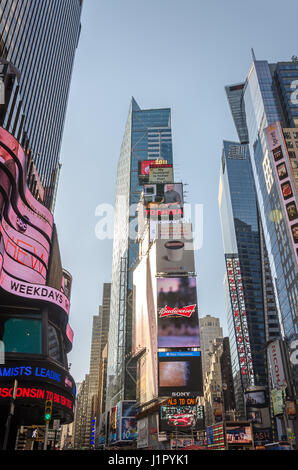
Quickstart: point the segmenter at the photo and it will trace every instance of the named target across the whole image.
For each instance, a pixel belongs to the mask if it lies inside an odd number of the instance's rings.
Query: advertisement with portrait
[[[137,422],[135,418],[136,414],[136,401],[123,401],[118,404],[119,409],[122,408],[119,414],[121,421],[121,434],[120,441],[132,441],[137,439]]]
[[[196,277],[169,277],[157,278],[157,296],[158,330],[158,348],[180,348],[200,347],[199,326],[199,322],[197,304]]]
[[[167,217],[170,220],[183,218],[183,206],[184,202],[183,195],[183,183],[168,183],[166,184],[162,183],[160,184],[144,184],[144,198],[145,214],[147,218],[153,218],[158,219]]]
[[[158,355],[158,393],[160,397],[169,397],[178,392],[190,392],[198,396],[202,396],[203,392],[202,373],[201,355],[200,351],[179,351],[175,352],[159,352]]]

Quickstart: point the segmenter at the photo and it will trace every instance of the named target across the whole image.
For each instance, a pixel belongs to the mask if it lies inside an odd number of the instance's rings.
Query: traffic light
[[[48,400],[45,402],[44,419],[47,423],[48,422],[51,420],[52,414],[52,400]]]

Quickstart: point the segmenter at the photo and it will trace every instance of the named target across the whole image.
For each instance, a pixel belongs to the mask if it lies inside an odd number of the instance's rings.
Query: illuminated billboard
[[[156,239],[157,267],[157,273],[193,273],[195,270],[193,239],[185,238],[182,236],[176,237],[170,236],[167,239],[161,238]]]
[[[162,432],[167,432],[165,431],[174,432],[176,430],[184,432],[189,432],[204,429],[204,415],[203,406],[197,406],[195,402],[192,405],[176,406],[165,405],[160,407],[159,420],[159,431]]]
[[[287,168],[287,161],[289,161],[289,157],[287,154],[287,148],[284,144],[282,131],[279,122],[276,122],[265,129],[265,133],[269,147],[272,156],[271,160],[275,169],[277,185],[279,187],[281,199],[284,207],[285,219],[292,238],[293,247],[295,252],[296,259],[298,262],[298,221],[297,198],[297,193],[295,185],[291,178],[291,172]]]
[[[169,183],[167,184],[144,184],[144,206],[145,216],[148,218],[157,218],[166,217],[170,219],[181,219],[183,216],[183,183]]]
[[[157,278],[157,298],[158,320],[158,348],[178,348],[200,347],[199,326],[199,322],[197,304],[196,277],[186,277],[164,278]]]
[[[235,425],[231,425],[227,423],[226,426],[226,438],[228,445],[252,445],[253,439],[251,426],[249,425],[237,425],[235,422]]]
[[[173,165],[171,164],[164,164],[162,165],[158,164],[153,165],[150,165],[149,172],[149,183],[169,183],[173,182]]]
[[[196,413],[196,407],[194,406],[175,407],[161,406],[160,411],[159,432],[169,431],[172,432],[176,430],[187,431],[195,430],[197,418]]]
[[[265,390],[257,390],[253,391],[246,391],[244,395],[245,399],[246,407],[256,408],[260,407],[260,408],[268,406],[268,402],[266,397]]]
[[[158,384],[159,396],[171,396],[179,392],[190,392],[198,396],[201,396],[203,392],[202,379],[202,374],[201,353],[198,351],[180,351],[175,352],[158,352]]]
[[[53,216],[50,211],[33,196],[27,186],[26,156],[21,146],[11,134],[4,129],[0,127],[0,209],[1,213],[0,234],[0,288],[9,293],[23,298],[35,300],[44,300],[60,308],[68,315],[69,311],[69,299],[60,291],[46,285],[53,228]],[[68,327],[69,340],[71,337],[71,331]]]

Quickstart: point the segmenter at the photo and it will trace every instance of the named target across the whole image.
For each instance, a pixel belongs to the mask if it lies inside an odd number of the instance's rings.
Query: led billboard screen
[[[170,183],[166,184],[144,184],[144,198],[145,214],[147,218],[151,217],[156,218],[160,217],[177,218],[181,218],[183,215],[183,183]]]
[[[251,445],[252,443],[252,435],[251,428],[252,427],[243,425],[244,426],[238,425],[231,426],[227,424],[226,427],[226,433],[227,443],[231,445],[238,444],[242,444]]]
[[[159,432],[169,431],[172,432],[177,429],[185,432],[195,430],[197,420],[196,407],[194,406],[175,407],[161,406],[160,411]]]
[[[194,254],[193,239],[185,238],[183,236],[175,237],[169,235],[167,239],[161,238],[156,239],[157,267],[157,273],[193,273],[195,270]]]
[[[158,353],[158,382],[159,396],[170,396],[179,392],[190,392],[198,396],[202,395],[202,372],[201,355],[199,351],[195,352],[190,351],[190,352],[183,351],[181,352],[162,352]]]
[[[173,165],[171,164],[165,164],[161,165],[150,165],[149,172],[149,183],[169,183],[173,182]]]
[[[265,407],[267,406],[267,402],[266,398],[265,391],[248,391],[250,392],[245,392],[245,398],[246,406],[255,408],[260,407]]]
[[[197,306],[196,277],[188,277],[166,278],[157,278],[157,298],[158,320],[158,348],[164,348],[191,347],[200,347],[198,311]]]
[[[69,299],[60,291],[46,285],[50,250],[53,230],[53,216],[50,211],[33,196],[27,186],[26,156],[21,146],[11,134],[4,129],[0,127],[0,209],[1,213],[0,234],[0,288],[10,293],[27,299],[46,300],[54,305],[62,308],[67,315],[69,311]]]

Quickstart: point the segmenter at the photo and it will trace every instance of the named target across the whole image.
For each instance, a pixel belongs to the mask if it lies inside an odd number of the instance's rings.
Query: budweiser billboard
[[[157,297],[158,319],[158,348],[199,347],[200,345],[198,312],[197,305],[196,277],[186,277],[164,278],[157,278]]]

